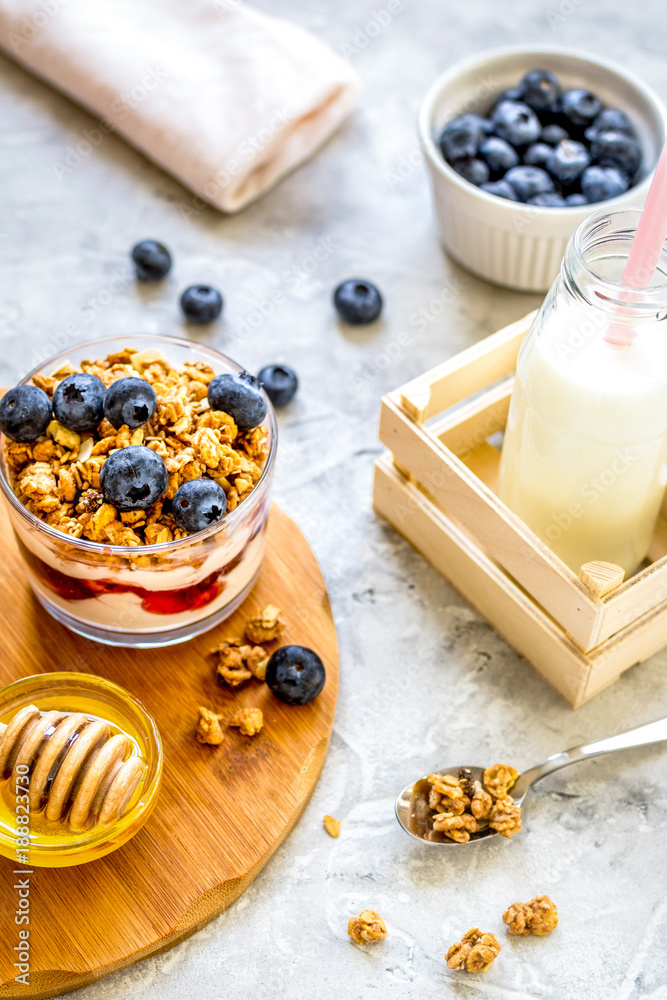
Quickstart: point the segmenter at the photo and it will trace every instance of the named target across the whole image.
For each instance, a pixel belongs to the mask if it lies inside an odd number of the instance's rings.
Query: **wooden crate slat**
[[[509,380],[487,391],[428,428],[430,432],[457,456],[462,456],[486,442],[488,438],[505,429],[514,379]]]
[[[562,625],[572,638],[585,650],[597,645],[602,602],[593,596],[565,564],[467,468],[463,462],[450,452],[422,426],[409,419],[390,397],[385,397],[381,407],[380,439],[401,466],[409,471],[440,506],[472,533],[486,553],[494,559],[534,596],[537,602]]]
[[[667,559],[662,558],[629,580],[603,600],[603,609],[600,627],[599,642],[606,640],[648,612],[667,601]],[[660,524],[658,530],[662,530]]]
[[[471,539],[440,511],[414,486],[406,481],[394,468],[389,457],[383,457],[376,462],[373,501],[375,509],[393,525],[496,629],[506,640],[532,663],[545,680],[571,704],[576,705],[581,701],[589,678],[590,666],[585,656],[562,632],[543,610],[477,547],[471,543]]]
[[[402,406],[413,420],[422,423],[498,380],[514,372],[519,348],[537,312],[533,312],[453,357],[403,386],[397,394]]]

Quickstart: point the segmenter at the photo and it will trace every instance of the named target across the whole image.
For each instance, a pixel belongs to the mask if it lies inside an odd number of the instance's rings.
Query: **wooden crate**
[[[650,565],[625,582],[604,564],[589,564],[578,578],[495,494],[501,452],[489,440],[505,428],[519,347],[533,320],[533,312],[383,398],[380,422],[380,439],[390,452],[376,462],[373,500],[375,508],[454,585],[574,708],[617,679],[622,671],[651,655],[667,642],[667,505],[663,505],[649,553]]]

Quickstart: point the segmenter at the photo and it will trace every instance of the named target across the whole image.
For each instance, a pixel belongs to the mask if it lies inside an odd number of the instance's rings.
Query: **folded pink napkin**
[[[259,196],[310,155],[329,137],[355,104],[360,88],[357,75],[346,61],[310,33],[290,23],[262,14],[236,0],[0,0],[0,44],[7,53],[90,109],[100,119],[98,133],[117,131],[204,199],[225,212],[237,211]],[[80,142],[100,143],[93,129]]]

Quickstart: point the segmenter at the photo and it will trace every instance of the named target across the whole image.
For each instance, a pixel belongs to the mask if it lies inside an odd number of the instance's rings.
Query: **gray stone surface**
[[[628,672],[618,683],[574,714],[412,549],[372,515],[369,501],[380,395],[536,306],[538,298],[492,288],[461,270],[441,254],[435,237],[424,170],[415,159],[414,117],[422,94],[441,68],[488,45],[542,42],[573,45],[615,58],[665,93],[665,8],[656,0],[632,8],[618,0],[495,3],[491,0],[452,4],[408,0],[381,32],[366,28],[384,1],[262,0],[262,7],[299,20],[338,46],[347,45],[367,87],[359,111],[316,159],[239,217],[225,218],[208,209],[184,219],[191,195],[113,135],[59,179],[53,167],[95,122],[84,112],[4,59],[0,63],[0,196],[3,208],[0,226],[0,380],[14,380],[40,356],[68,341],[132,331],[182,333],[176,295],[189,281],[213,281],[227,294],[224,320],[212,331],[185,331],[226,351],[252,369],[279,359],[295,365],[303,383],[297,402],[281,418],[282,454],[276,497],[307,533],[328,578],[340,635],[342,676],[336,728],[322,779],[301,823],[242,899],[205,930],[168,953],[137,965],[77,994],[78,1000],[274,998],[417,1000],[426,997],[624,1000],[667,998],[664,940],[667,933],[664,758],[656,748],[586,764],[545,781],[528,802],[521,838],[445,854],[410,842],[393,820],[393,796],[407,781],[437,765],[504,758],[524,767],[559,749],[667,714],[666,653]],[[375,279],[387,297],[384,321],[358,333],[337,325],[329,301],[333,284],[355,273]],[[504,950],[488,975],[464,981],[444,969],[443,952],[469,926],[498,932]],[[499,917],[508,903],[547,891],[558,902],[562,923],[552,938],[506,939]],[[165,288],[140,289],[131,278],[126,253],[135,240],[148,235],[163,238],[175,253],[176,267]],[[361,950],[346,938],[347,918],[367,906],[380,911],[390,932],[384,944]],[[243,332],[275,288],[285,297],[247,337]],[[325,811],[342,819],[341,839],[331,841],[320,828]]]

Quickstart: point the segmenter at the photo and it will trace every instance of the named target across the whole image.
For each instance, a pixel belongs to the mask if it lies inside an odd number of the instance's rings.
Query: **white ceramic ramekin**
[[[667,131],[667,113],[663,103],[650,87],[617,65],[595,57],[562,48],[546,47],[526,48],[512,47],[493,50],[456,64],[437,79],[425,97],[418,118],[419,137],[431,178],[438,229],[442,245],[457,261],[474,273],[497,284],[528,291],[548,290],[558,271],[568,239],[580,223],[594,210],[643,205]],[[517,84],[526,71],[533,68],[546,68],[556,73],[565,88],[584,87],[596,93],[605,104],[625,111],[635,126],[644,155],[641,180],[626,193],[608,201],[580,207],[542,208],[505,200],[480,190],[460,177],[444,160],[436,140],[446,121],[470,110],[485,115],[503,89]]]

